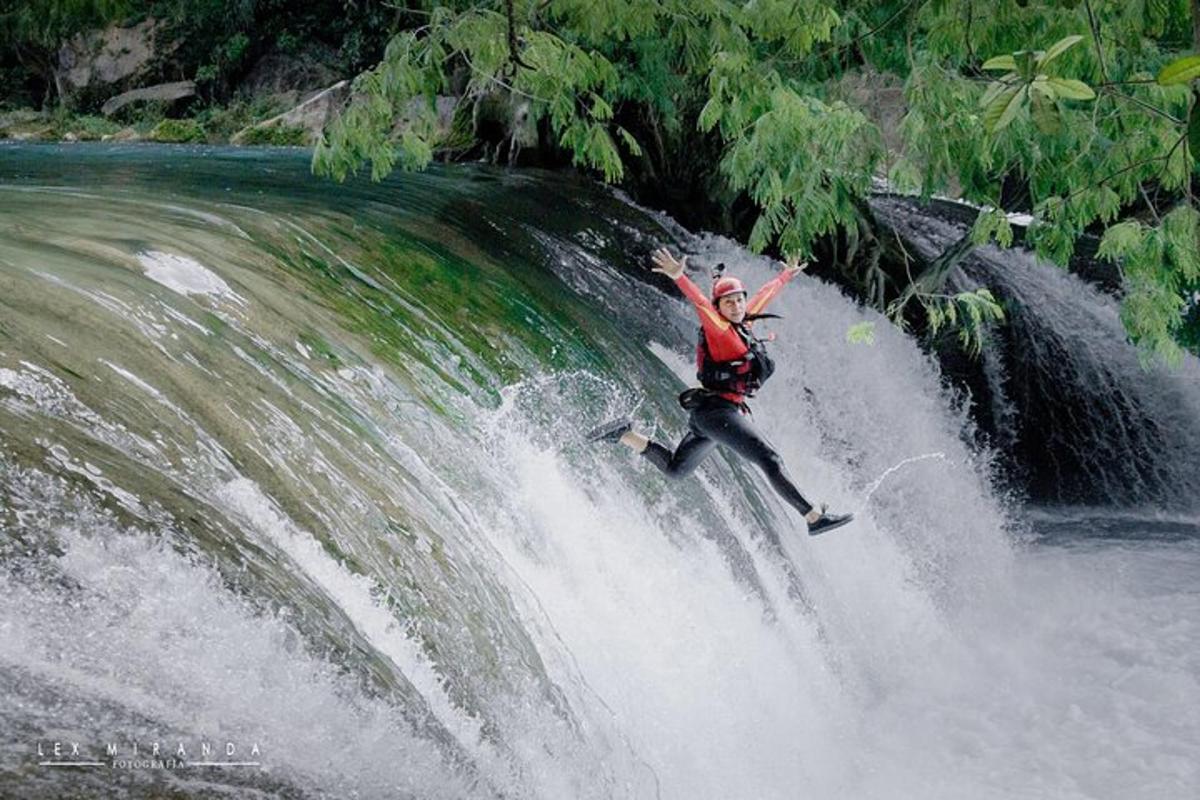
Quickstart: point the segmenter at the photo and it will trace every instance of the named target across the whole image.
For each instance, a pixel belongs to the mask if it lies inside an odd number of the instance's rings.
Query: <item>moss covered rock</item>
[[[168,143],[194,143],[206,141],[206,133],[203,127],[193,119],[163,119],[150,132],[147,138],[152,141]]]
[[[234,144],[245,145],[300,146],[306,146],[312,143],[309,131],[305,128],[278,124],[251,127],[239,133],[234,140]]]

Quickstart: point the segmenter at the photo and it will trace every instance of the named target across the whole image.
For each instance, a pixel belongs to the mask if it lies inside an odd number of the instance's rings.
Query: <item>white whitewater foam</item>
[[[0,672],[31,676],[21,691],[27,696],[86,697],[93,712],[84,718],[64,714],[56,703],[28,703],[33,722],[72,737],[93,755],[102,755],[105,742],[154,742],[185,743],[193,761],[201,742],[235,742],[241,752],[257,744],[262,772],[315,792],[304,796],[376,798],[413,797],[448,799],[485,797],[452,769],[434,743],[415,731],[388,702],[362,694],[340,668],[305,650],[285,609],[274,615],[255,611],[245,599],[225,587],[217,571],[173,550],[166,542],[125,529],[84,510],[72,527],[58,527],[55,538],[64,550],[54,563],[72,587],[68,598],[56,581],[35,582],[0,570]],[[185,782],[201,775],[197,767],[180,769],[168,779]],[[247,786],[236,796],[261,796]],[[131,796],[114,789],[110,796]]]
[[[245,303],[220,276],[189,257],[158,251],[145,251],[135,255],[144,269],[147,277],[176,292],[186,296],[199,295],[209,295],[228,299],[241,303]]]

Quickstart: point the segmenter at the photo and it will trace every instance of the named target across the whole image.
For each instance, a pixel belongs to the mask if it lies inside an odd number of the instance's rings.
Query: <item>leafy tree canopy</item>
[[[820,237],[857,226],[874,178],[885,171],[893,183],[920,194],[951,193],[990,209],[979,215],[972,242],[1012,243],[1007,211],[1028,211],[1034,220],[1026,239],[1043,257],[1065,265],[1084,231],[1102,236],[1101,256],[1120,263],[1125,285],[1123,316],[1130,335],[1148,352],[1172,361],[1191,340],[1200,283],[1195,177],[1200,127],[1195,81],[1200,74],[1198,0],[750,0],[484,0],[410,4],[405,13],[417,22],[390,40],[383,62],[356,79],[356,99],[315,152],[315,168],[339,178],[369,162],[376,178],[396,167],[415,170],[428,164],[438,144],[434,97],[458,94],[469,104],[499,93],[520,103],[575,163],[617,182],[632,168],[666,179],[689,168],[707,174],[713,194],[731,207],[740,196],[755,204],[750,247],[805,254]],[[903,80],[905,108],[899,152],[887,152],[884,135],[866,113],[834,98],[840,77],[865,67]],[[990,294],[944,297],[935,283],[917,281],[899,300],[921,300],[933,328],[964,319],[986,322],[997,312]]]
[[[78,33],[106,25],[128,13],[130,4],[127,0],[38,0],[34,2],[12,2],[0,6],[0,41],[4,41],[19,61],[45,78],[48,86],[54,84],[54,58],[60,45]]]

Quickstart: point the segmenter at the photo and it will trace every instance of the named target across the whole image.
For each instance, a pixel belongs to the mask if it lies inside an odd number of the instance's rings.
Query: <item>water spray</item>
[[[901,468],[908,464],[930,459],[940,459],[945,460],[945,452],[934,452],[907,458],[890,467],[881,474],[870,486],[863,501],[864,504],[869,501],[870,497],[887,477]]]

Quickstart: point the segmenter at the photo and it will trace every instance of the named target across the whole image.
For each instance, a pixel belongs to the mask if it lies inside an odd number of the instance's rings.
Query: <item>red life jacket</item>
[[[763,344],[750,333],[749,329],[733,325],[721,315],[710,299],[683,273],[675,278],[676,284],[696,309],[702,326],[697,352],[698,377],[701,383],[729,401],[741,404],[747,394],[752,394],[773,371],[774,365],[766,354]],[[762,313],[766,306],[796,273],[786,269],[760,288],[747,302],[746,321],[772,315]],[[733,370],[733,375],[722,374],[727,370]],[[710,362],[710,369],[706,369],[706,362]]]
[[[737,332],[745,349],[740,357],[719,361],[711,356],[704,327],[699,328],[697,351],[697,378],[704,388],[720,393],[723,397],[739,403],[746,397],[751,397],[774,372],[774,363],[766,351],[765,342],[757,338],[741,323],[732,326]]]

